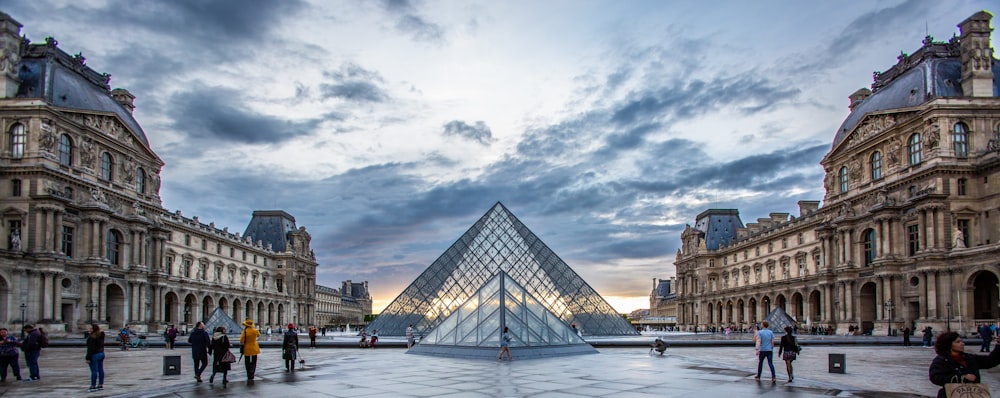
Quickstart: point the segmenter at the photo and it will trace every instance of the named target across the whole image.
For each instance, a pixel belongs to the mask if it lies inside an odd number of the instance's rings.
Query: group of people
[[[359,348],[375,348],[379,337],[378,329],[373,329],[371,335],[368,335],[366,330],[362,329],[360,333]]]
[[[40,373],[38,361],[42,348],[48,346],[48,337],[41,327],[37,328],[29,324],[22,327],[22,340],[10,333],[7,328],[0,328],[0,382],[5,382],[7,378],[7,371],[9,367],[15,379],[21,381],[36,381],[40,379]],[[24,352],[25,362],[29,372],[29,377],[23,379],[20,370],[20,352]]]

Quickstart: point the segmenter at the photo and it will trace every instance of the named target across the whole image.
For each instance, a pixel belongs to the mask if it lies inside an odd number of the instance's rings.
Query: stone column
[[[61,309],[62,305],[62,285],[61,281],[63,274],[59,273],[55,273],[52,275],[53,297],[53,304],[52,308],[53,314],[53,319],[59,321],[63,321],[62,313]]]
[[[62,253],[68,255],[72,253],[63,253],[62,247],[63,243],[63,225],[63,217],[64,211],[60,210],[56,210],[54,213],[54,226],[53,230],[54,236],[54,244],[53,251],[58,253]],[[57,312],[61,312],[61,310]]]
[[[942,317],[938,309],[938,300],[937,275],[935,271],[928,271],[927,274],[927,302],[926,304],[928,313],[928,317],[939,319]]]

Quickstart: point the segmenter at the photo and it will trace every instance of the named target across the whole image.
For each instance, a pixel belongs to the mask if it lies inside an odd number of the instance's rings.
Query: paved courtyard
[[[38,382],[7,382],[0,386],[0,396],[65,397],[88,396],[157,397],[260,396],[333,397],[720,397],[760,396],[765,397],[933,397],[938,389],[927,381],[927,367],[933,356],[932,349],[917,347],[846,345],[807,345],[800,360],[795,361],[795,382],[787,383],[783,362],[777,361],[778,383],[771,384],[765,365],[763,381],[752,380],[756,367],[752,346],[743,347],[713,346],[669,348],[665,356],[651,355],[645,347],[599,348],[600,354],[519,361],[515,349],[513,362],[452,359],[405,354],[405,349],[390,347],[371,349],[321,347],[300,351],[306,362],[293,374],[284,373],[279,348],[265,348],[260,358],[257,383],[248,387],[241,362],[230,375],[231,383],[224,389],[220,382],[196,384],[193,379],[189,348],[170,350],[160,347],[122,352],[110,345],[107,350],[105,391],[88,393],[89,372],[83,360],[84,347],[49,347],[41,357],[42,380]],[[164,355],[181,355],[182,375],[163,376],[162,365]],[[846,354],[846,374],[828,373],[828,353]],[[1000,391],[1000,368],[984,372],[984,378],[993,391]],[[352,342],[353,336],[337,336],[339,342]],[[334,343],[330,337],[323,343]]]

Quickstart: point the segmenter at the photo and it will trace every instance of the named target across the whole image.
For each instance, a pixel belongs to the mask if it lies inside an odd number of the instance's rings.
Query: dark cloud
[[[446,136],[457,136],[472,140],[488,146],[495,140],[489,127],[482,121],[476,121],[474,125],[470,125],[462,121],[454,120],[445,124],[443,134]]]
[[[367,70],[355,64],[349,63],[341,66],[340,70],[324,72],[324,76],[331,81],[320,84],[319,88],[322,98],[338,98],[350,101],[361,102],[382,102],[388,99],[388,95],[380,86],[384,81],[378,73]]]
[[[396,25],[396,29],[401,32],[411,34],[416,41],[431,42],[440,42],[443,38],[443,30],[439,25],[429,22],[419,15],[416,9],[410,1],[406,0],[384,0],[383,5],[386,10],[397,17]]]
[[[320,120],[292,121],[251,111],[243,101],[244,94],[232,89],[216,87],[204,87],[197,91],[189,91],[176,94],[170,98],[167,114],[174,122],[173,129],[184,134],[193,141],[214,140],[232,143],[257,144],[267,144],[283,142],[309,134],[320,122]]]

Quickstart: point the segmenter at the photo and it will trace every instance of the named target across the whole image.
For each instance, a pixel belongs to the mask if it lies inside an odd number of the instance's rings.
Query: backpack
[[[40,333],[39,342],[39,346],[43,348],[48,347],[49,343],[49,341],[46,334],[42,333]]]

